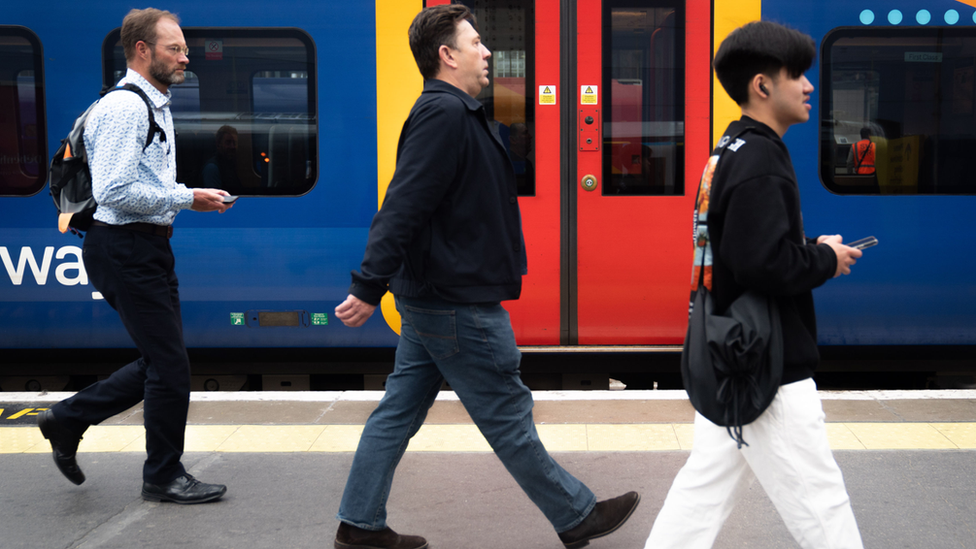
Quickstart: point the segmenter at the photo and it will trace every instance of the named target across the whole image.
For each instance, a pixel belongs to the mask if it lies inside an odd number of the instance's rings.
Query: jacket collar
[[[769,126],[746,115],[742,115],[738,122],[742,128],[747,127],[752,127],[756,132],[781,142],[780,136]]]
[[[483,104],[462,90],[444,81],[435,79],[427,80],[425,79],[423,93],[450,93],[460,98],[469,110],[474,111],[483,108]]]

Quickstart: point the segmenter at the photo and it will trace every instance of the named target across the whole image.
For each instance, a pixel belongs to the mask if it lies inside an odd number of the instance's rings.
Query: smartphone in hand
[[[861,250],[874,246],[878,244],[877,238],[871,236],[852,242],[844,244],[853,248]]]
[[[238,198],[238,196],[223,196],[222,198],[222,202],[228,204],[234,203]]]

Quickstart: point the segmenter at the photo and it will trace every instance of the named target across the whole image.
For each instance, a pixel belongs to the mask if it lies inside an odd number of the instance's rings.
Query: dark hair
[[[867,139],[872,136],[872,133],[869,127],[863,127],[860,131],[860,135],[862,139]]]
[[[124,18],[121,30],[121,39],[127,61],[132,61],[135,57],[136,51],[135,47],[137,42],[142,41],[148,43],[155,43],[157,36],[156,26],[161,18],[168,17],[178,24],[180,23],[178,16],[170,12],[153,8],[140,9],[132,9]]]
[[[238,131],[235,127],[228,125],[223,125],[216,131],[215,138],[216,142],[220,143],[226,134],[233,134],[234,136],[238,136]]]
[[[749,101],[748,87],[754,76],[761,73],[774,79],[784,67],[791,78],[798,78],[811,66],[816,55],[816,49],[812,38],[801,32],[776,23],[765,21],[756,21],[743,26],[731,32],[721,44],[715,56],[713,64],[716,75],[725,90],[737,104],[742,105]]]
[[[433,79],[439,71],[439,50],[442,44],[456,50],[457,25],[466,19],[477,32],[476,18],[466,6],[458,4],[446,4],[423,9],[414,19],[409,28],[408,34],[410,47],[421,74],[425,80]]]

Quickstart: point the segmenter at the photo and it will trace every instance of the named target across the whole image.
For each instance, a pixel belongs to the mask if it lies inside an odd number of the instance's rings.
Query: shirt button
[[[517,197],[513,196],[511,197],[510,198],[510,203],[514,204],[517,203]]]

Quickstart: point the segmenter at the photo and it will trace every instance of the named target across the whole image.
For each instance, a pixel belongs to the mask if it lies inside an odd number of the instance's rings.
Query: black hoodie
[[[780,310],[784,343],[784,369],[782,385],[811,377],[819,361],[817,346],[816,323],[812,291],[835,275],[837,264],[836,255],[829,246],[807,239],[804,234],[798,185],[787,148],[778,135],[767,125],[744,116],[729,126],[714,154],[722,153],[722,147],[728,147],[715,169],[708,208],[708,230],[713,256],[711,281],[716,310],[724,310],[748,288],[775,297]]]

